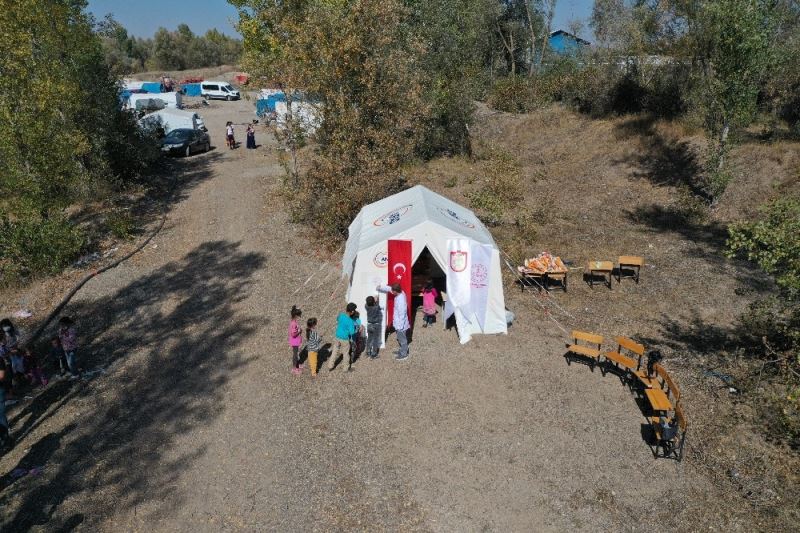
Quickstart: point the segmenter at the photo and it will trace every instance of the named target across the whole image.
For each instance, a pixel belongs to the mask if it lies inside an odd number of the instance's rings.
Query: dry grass
[[[795,527],[798,517],[797,501],[800,496],[800,458],[796,453],[770,441],[758,416],[757,395],[731,394],[720,380],[704,372],[711,369],[730,375],[741,389],[751,381],[760,364],[736,353],[733,337],[737,321],[752,300],[773,290],[772,284],[753,265],[726,260],[722,254],[727,222],[753,214],[757,206],[787,190],[798,190],[799,142],[745,142],[731,153],[736,176],[714,212],[690,204],[706,144],[701,135],[680,123],[661,122],[638,116],[595,121],[555,106],[527,116],[500,113],[481,107],[475,130],[476,144],[494,144],[516,156],[523,176],[522,201],[505,220],[528,214],[537,222],[531,243],[521,242],[518,225],[507,223],[493,230],[501,246],[516,259],[547,250],[574,264],[569,292],[552,295],[575,319],[560,315],[563,327],[593,330],[606,336],[627,335],[667,354],[665,364],[681,387],[690,423],[688,453],[683,468],[701,469],[728,496],[722,500],[699,502],[696,513],[734,514],[752,529],[786,530]],[[478,188],[483,164],[479,150],[477,160],[454,158],[436,160],[409,171],[413,180],[468,206],[467,197]],[[645,256],[646,264],[639,286],[628,280],[610,290],[581,283],[582,267],[587,260],[611,260],[627,254]],[[542,312],[530,301],[530,314]]]

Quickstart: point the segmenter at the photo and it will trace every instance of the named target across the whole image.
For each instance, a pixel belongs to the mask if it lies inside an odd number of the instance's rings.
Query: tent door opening
[[[412,296],[411,301],[412,309],[412,313],[415,317],[417,311],[422,305],[422,299],[420,295],[424,287],[429,280],[433,280],[433,285],[440,295],[446,288],[446,275],[429,251],[426,246],[420,254],[412,267],[412,279],[411,288]],[[440,307],[442,304],[440,296],[436,301]]]

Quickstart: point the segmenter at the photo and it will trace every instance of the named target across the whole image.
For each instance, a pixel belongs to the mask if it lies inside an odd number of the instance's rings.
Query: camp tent
[[[424,187],[419,185],[363,207],[351,224],[343,258],[343,274],[349,281],[347,301],[356,303],[362,316],[366,316],[363,303],[368,295],[375,295],[375,286],[387,284],[390,267],[387,263],[388,240],[410,240],[413,276],[437,278],[439,286],[447,292],[448,300],[443,319],[454,313],[461,344],[468,342],[474,333],[507,333],[507,328],[499,252],[491,234],[472,211]],[[456,261],[471,256],[483,256],[483,261],[471,263],[464,287],[456,273],[464,268]],[[381,294],[382,307],[386,310],[386,296]],[[412,282],[412,291],[416,292],[420,282]],[[457,293],[462,301],[454,301]]]

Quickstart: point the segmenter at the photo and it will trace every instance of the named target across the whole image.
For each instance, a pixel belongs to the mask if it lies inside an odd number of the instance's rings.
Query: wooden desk
[[[587,271],[589,274],[589,284],[593,289],[593,282],[595,274],[600,274],[607,278],[606,284],[610,290],[611,288],[612,273],[614,268],[612,261],[589,261],[587,265]]]
[[[638,285],[641,269],[644,265],[644,260],[642,257],[634,256],[620,256],[618,260],[619,266],[617,271],[618,277],[618,283],[621,283],[622,277],[632,277]],[[633,275],[623,276],[622,274],[623,269],[634,271]]]
[[[559,282],[562,289],[567,292],[567,281],[568,271],[550,271],[542,272],[519,266],[518,271],[522,281],[521,288],[524,293],[525,288],[533,288],[544,289],[549,292],[550,288],[550,279],[555,280]]]
[[[647,398],[653,410],[659,412],[666,412],[672,410],[672,405],[666,393],[662,390],[658,388],[649,388],[644,391]]]

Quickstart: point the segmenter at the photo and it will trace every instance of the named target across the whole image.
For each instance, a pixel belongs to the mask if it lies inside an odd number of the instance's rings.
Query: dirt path
[[[655,461],[641,438],[642,417],[630,392],[613,377],[563,363],[563,335],[540,315],[526,311],[521,295],[508,293],[509,305],[520,317],[508,336],[477,338],[465,347],[439,328],[417,331],[410,361],[396,364],[386,353],[377,361],[358,361],[353,373],[323,371],[318,379],[291,376],[285,338],[288,309],[297,302],[308,316],[319,315],[327,340],[343,293],[334,263],[322,268],[309,287],[328,279],[318,290],[293,292],[321,264],[287,219],[276,193],[282,172],[272,140],[262,133],[258,152],[223,149],[220,134],[225,120],[248,121],[251,103],[215,104],[203,112],[219,147],[212,153],[187,160],[179,194],[165,228],[144,253],[89,284],[68,307],[89,342],[83,352],[88,367],[106,370],[86,383],[58,382],[10,415],[20,445],[0,460],[0,516],[5,530],[206,531],[327,531],[331,530],[408,531],[537,531],[638,529],[692,522],[700,530],[709,526],[743,529],[740,516],[704,516],[702,500],[715,497],[714,489],[699,473],[670,461]],[[42,475],[11,479],[12,469],[44,465]]]

